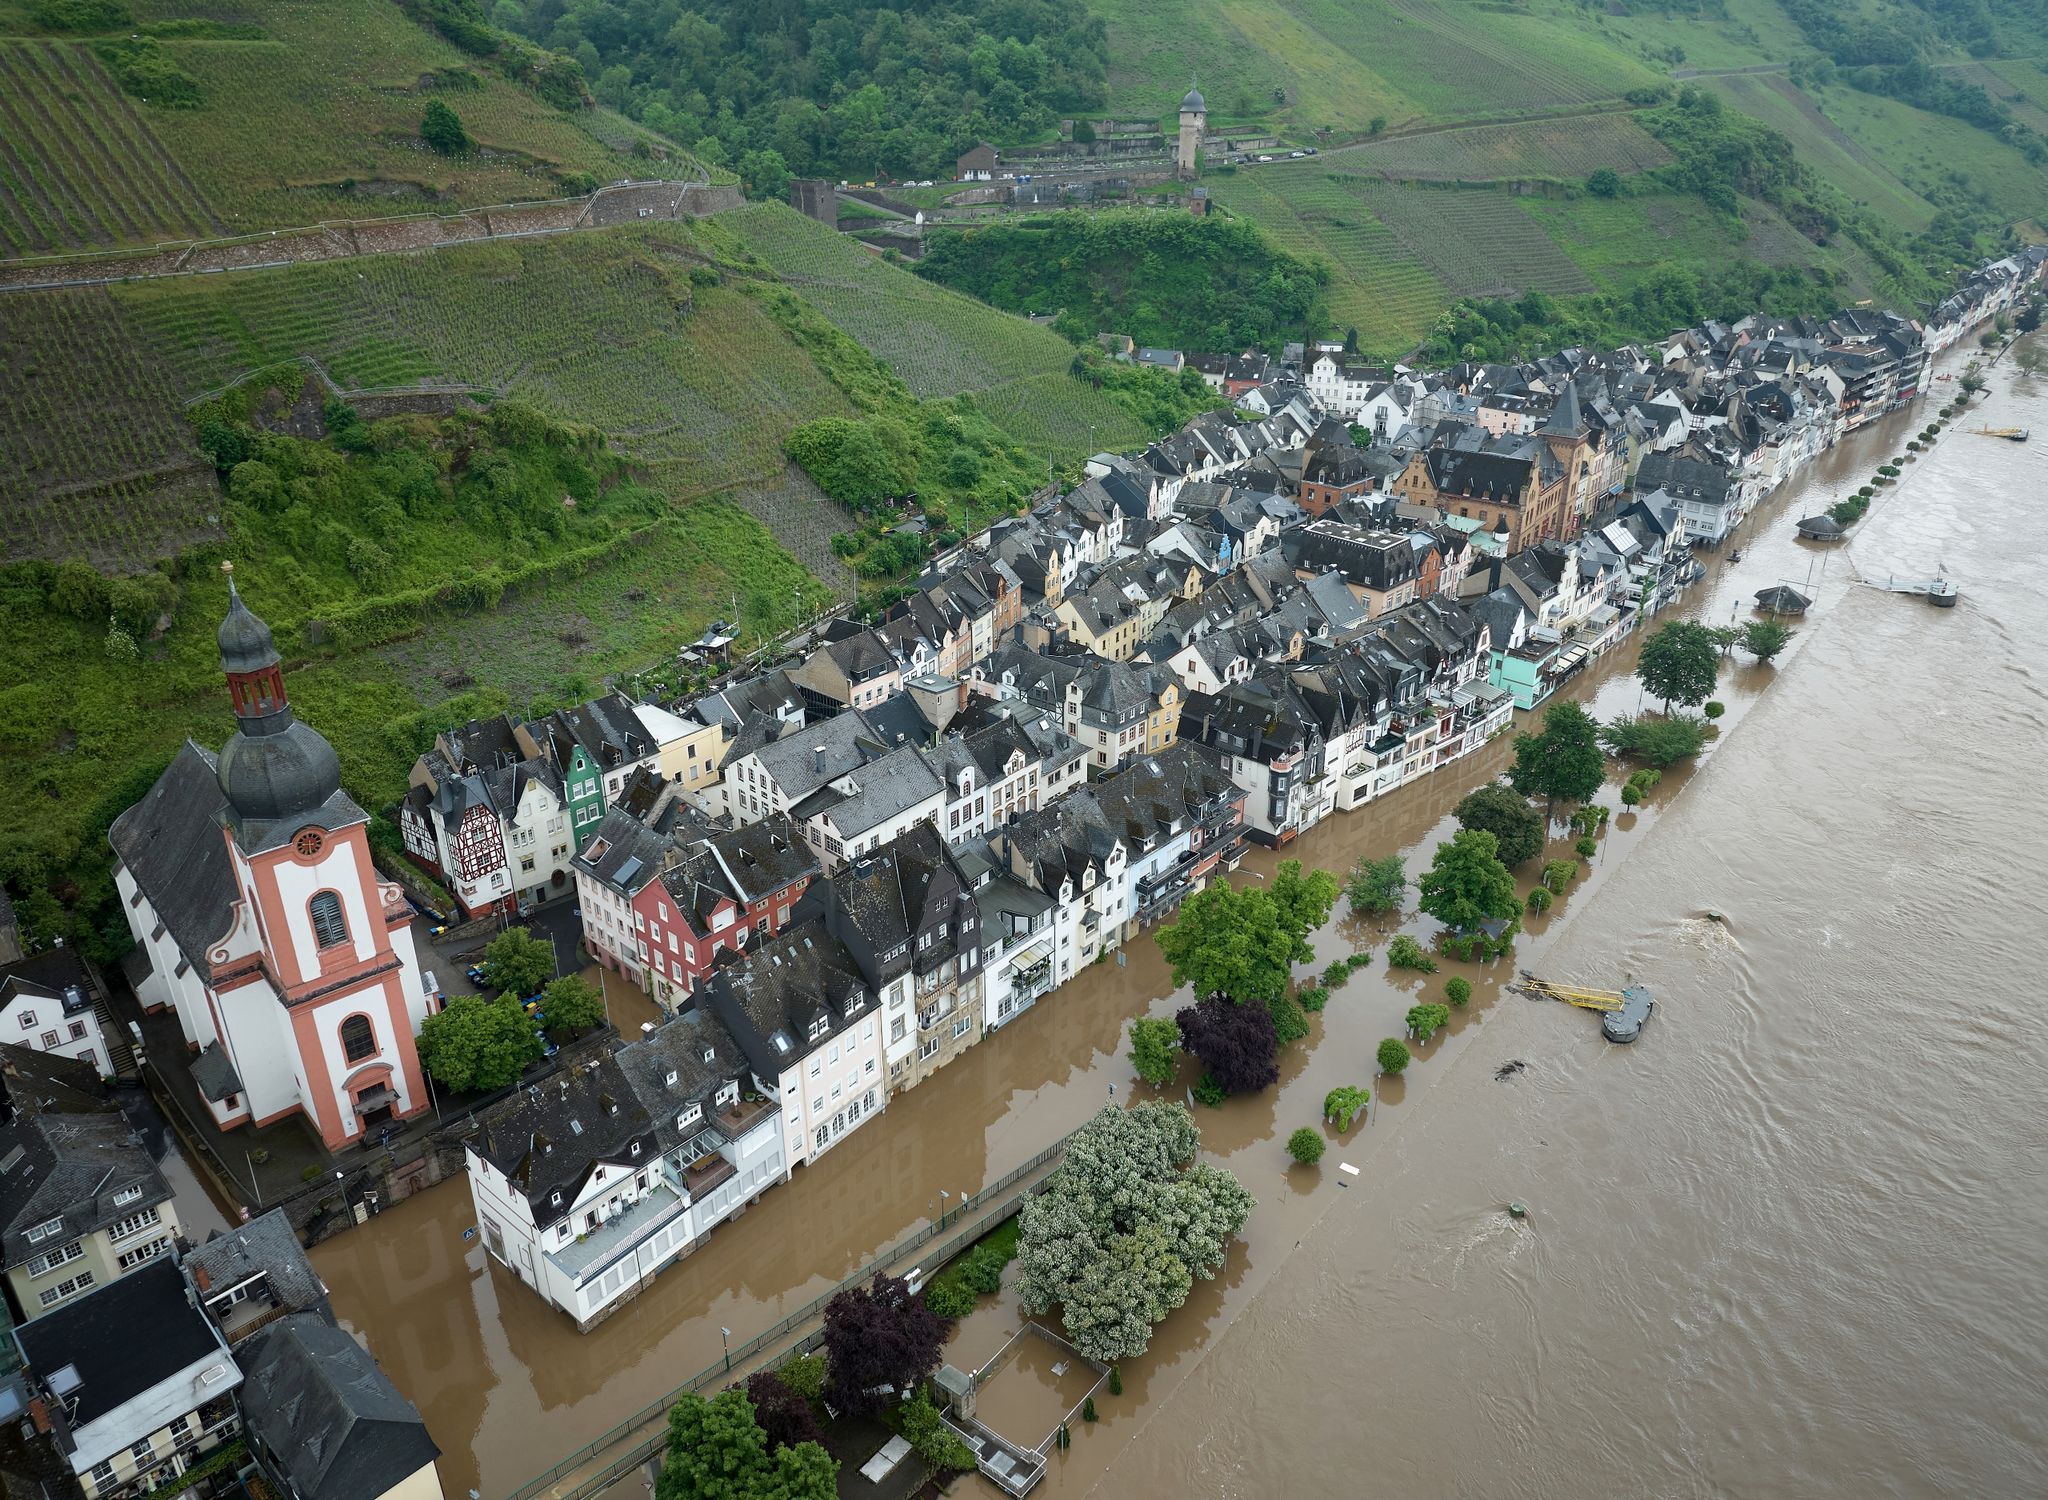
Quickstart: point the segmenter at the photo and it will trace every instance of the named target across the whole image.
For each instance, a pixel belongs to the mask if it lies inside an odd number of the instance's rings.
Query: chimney
[[[823,775],[825,768],[825,761],[826,747],[821,744],[814,746],[814,774]]]
[[[1489,556],[1488,587],[1489,594],[1499,588],[1501,583],[1501,575],[1503,559],[1499,552],[1494,552]]]

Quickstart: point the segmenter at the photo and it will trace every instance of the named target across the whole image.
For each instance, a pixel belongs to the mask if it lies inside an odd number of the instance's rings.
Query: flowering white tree
[[[1108,1106],[1073,1138],[1046,1191],[1029,1199],[1021,1212],[1018,1292],[1025,1311],[1037,1313],[1062,1304],[1067,1330],[1083,1353],[1106,1362],[1142,1354],[1156,1324],[1186,1301],[1196,1277],[1210,1279],[1220,1268],[1230,1240],[1240,1233],[1255,1202],[1230,1172],[1194,1161],[1200,1140],[1189,1110],[1176,1103],[1146,1100],[1127,1111]]]

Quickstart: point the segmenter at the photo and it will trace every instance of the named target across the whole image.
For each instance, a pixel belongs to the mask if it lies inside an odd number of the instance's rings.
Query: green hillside
[[[1093,0],[1108,29],[1112,106],[1120,116],[1169,115],[1195,75],[1217,119],[1264,116],[1274,109],[1276,90],[1284,97],[1284,117],[1301,132],[1322,128],[1361,134],[1376,116],[1397,127],[1407,122],[1485,119],[1571,109],[1655,82],[1660,70],[1611,39],[1576,6],[1544,0],[1514,6],[1455,0],[1201,0],[1165,7],[1142,0]]]
[[[631,122],[580,100],[580,83],[561,109],[493,64],[450,45],[383,0],[225,0],[0,0],[0,255],[45,254],[291,227],[329,219],[374,217],[554,197],[623,177],[696,176],[696,160]],[[476,147],[455,157],[436,154],[418,138],[423,107],[437,98],[457,111]]]

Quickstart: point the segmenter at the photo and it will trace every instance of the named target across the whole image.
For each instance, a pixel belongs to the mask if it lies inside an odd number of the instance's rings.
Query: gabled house
[[[90,1500],[131,1500],[169,1486],[242,1431],[236,1397],[245,1379],[218,1331],[191,1299],[175,1257],[165,1256],[16,1330],[14,1336],[32,1380],[32,1407],[41,1413],[74,1481]]]
[[[482,1116],[465,1146],[469,1179],[486,1250],[586,1331],[635,1295],[666,1267],[696,1249],[711,1229],[788,1175],[778,1110],[752,1079],[752,1062],[713,1012],[698,1008],[664,1023],[639,1042],[520,1091]]]
[[[8,1285],[24,1320],[35,1321],[93,1290],[132,1274],[173,1250],[180,1228],[170,1185],[116,1103],[106,1094],[97,1068],[72,1058],[13,1045],[0,1045],[0,1157],[11,1164],[0,1175],[0,1244]]]
[[[814,889],[810,906],[783,935],[755,948],[746,961],[719,967],[697,1005],[719,1019],[741,1047],[755,1088],[774,1103],[784,1134],[785,1157],[791,1168],[813,1162],[886,1107],[888,1094],[879,1003],[851,955],[826,929],[816,911],[819,898]],[[885,952],[881,961],[894,962],[909,952],[907,936],[901,953]]]
[[[37,1049],[86,1064],[97,1077],[112,1077],[116,1068],[101,1026],[97,1010],[98,982],[74,948],[56,948],[0,965],[0,1043]]]
[[[246,1377],[240,1396],[251,1452],[271,1482],[288,1500],[441,1500],[443,1493],[435,1466],[440,1450],[430,1437],[416,1407],[396,1390],[364,1347],[327,1318],[297,1312],[262,1330],[238,1354]]]
[[[810,904],[828,934],[843,947],[871,991],[880,997],[889,1092],[915,1086],[980,1039],[983,1026],[980,915],[972,890],[935,829],[921,825],[836,872],[819,886]]]

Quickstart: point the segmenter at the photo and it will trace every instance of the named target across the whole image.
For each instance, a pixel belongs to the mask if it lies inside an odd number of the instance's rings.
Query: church
[[[140,954],[130,967],[144,1009],[174,1008],[190,1052],[193,1077],[218,1126],[264,1125],[301,1112],[332,1151],[386,1122],[415,1114],[430,1104],[414,1040],[429,1007],[410,929],[414,913],[397,885],[379,879],[372,864],[365,813],[341,788],[338,758],[328,741],[292,713],[271,631],[243,602],[230,577],[230,608],[217,633],[221,662],[237,727],[217,756],[189,739],[152,789],[110,827],[119,895]]]

